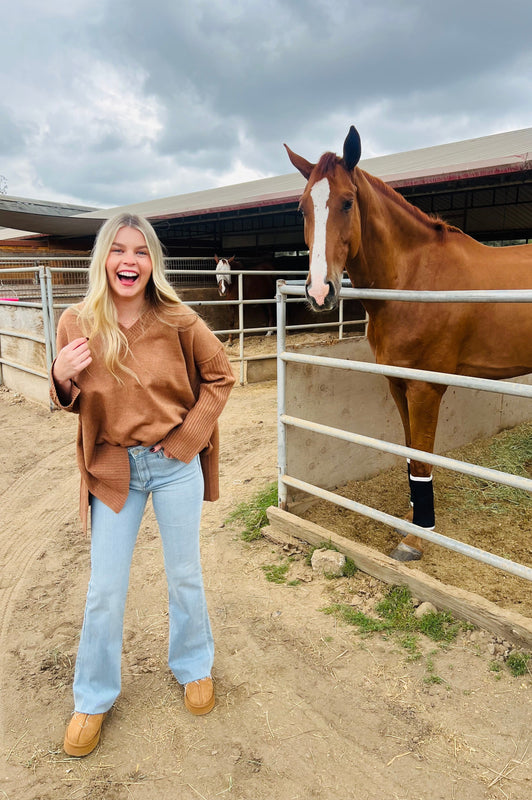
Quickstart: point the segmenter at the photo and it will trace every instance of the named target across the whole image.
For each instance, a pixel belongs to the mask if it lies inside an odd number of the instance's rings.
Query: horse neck
[[[353,283],[360,288],[394,288],[402,285],[407,277],[408,270],[419,249],[435,239],[436,234],[428,219],[425,221],[422,214],[408,204],[401,196],[396,194],[380,180],[357,168],[356,173],[357,193],[361,224],[361,239],[358,251],[347,270]]]

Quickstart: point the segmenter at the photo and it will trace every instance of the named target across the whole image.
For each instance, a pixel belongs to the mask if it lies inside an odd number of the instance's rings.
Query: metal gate
[[[279,507],[286,507],[288,487],[304,492],[393,527],[402,532],[409,533],[520,577],[532,580],[532,568],[517,563],[398,518],[352,500],[287,474],[287,428],[291,426],[337,438],[351,443],[418,460],[468,475],[526,491],[532,492],[532,480],[425,452],[291,416],[286,414],[286,364],[292,362],[405,378],[528,398],[532,398],[532,389],[530,385],[394,367],[385,365],[287,352],[285,332],[286,310],[286,297],[304,296],[305,288],[300,282],[280,282],[278,284],[277,304],[278,356],[278,481]],[[515,303],[532,302],[532,290],[510,291],[440,292],[420,292],[385,290],[359,290],[342,287],[341,296],[345,298],[390,300],[406,302],[510,302]]]

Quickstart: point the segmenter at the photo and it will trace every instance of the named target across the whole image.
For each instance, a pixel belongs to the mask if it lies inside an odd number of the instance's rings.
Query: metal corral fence
[[[24,266],[24,261],[17,260],[13,265],[16,269],[12,272],[7,270],[0,273],[0,306],[12,306],[17,309],[34,309],[39,318],[40,325],[35,325],[35,331],[21,330],[0,326],[0,336],[21,340],[39,345],[44,345],[46,350],[46,364],[51,363],[49,359],[50,345],[47,321],[46,304],[46,289],[44,279],[44,271],[34,267]],[[0,375],[2,364],[39,377],[47,378],[47,372],[29,365],[19,363],[9,358],[5,358],[4,354],[0,351]],[[6,264],[2,260],[0,264]],[[9,264],[13,263],[10,259]]]
[[[42,310],[42,318],[35,325],[37,332],[21,331],[0,326],[0,335],[21,339],[26,339],[45,346],[46,364],[41,369],[6,358],[0,352],[0,363],[41,377],[46,378],[56,353],[55,336],[57,318],[61,311],[84,296],[88,285],[88,267],[90,259],[86,257],[67,257],[61,258],[42,257],[37,258],[0,258],[0,306],[24,307]],[[238,325],[235,329],[221,328],[211,324],[214,333],[222,337],[231,334],[238,338],[238,349],[229,360],[240,364],[240,383],[245,383],[245,369],[247,362],[259,359],[277,359],[273,344],[271,355],[246,356],[245,337],[250,334],[268,333],[269,327],[244,327],[244,305],[276,304],[276,297],[245,301],[243,280],[246,275],[279,275],[279,271],[231,270],[238,283],[238,300],[221,300],[217,295],[215,273],[216,266],[213,258],[168,258],[166,262],[168,280],[188,305],[201,309],[209,308],[219,316],[221,310],[230,305],[238,305]],[[337,330],[339,338],[344,338],[347,327],[364,325],[364,319],[345,319],[342,302],[337,322],[288,325],[288,330],[302,332],[319,328]],[[194,299],[195,291],[212,289],[213,299]],[[283,270],[282,275],[295,277],[307,274],[300,270]],[[288,302],[305,303],[304,297],[293,297]]]
[[[322,434],[355,444],[403,457],[417,460],[467,475],[530,492],[532,492],[532,480],[377,439],[292,416],[286,414],[286,364],[290,362],[404,378],[527,398],[532,398],[532,385],[412,369],[290,352],[286,351],[285,323],[287,297],[302,296],[305,290],[299,282],[279,282],[277,311],[278,385],[278,485],[279,507],[286,507],[288,486],[390,526],[406,534],[410,533],[451,550],[531,581],[532,568],[517,563],[372,508],[287,474],[287,430],[289,426]],[[386,290],[361,290],[342,288],[341,293],[342,298],[389,300],[408,302],[509,302],[513,303],[532,302],[532,290],[500,291],[423,292]]]

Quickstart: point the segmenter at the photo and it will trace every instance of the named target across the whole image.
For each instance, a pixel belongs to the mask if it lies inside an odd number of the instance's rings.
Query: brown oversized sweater
[[[130,351],[124,362],[138,378],[123,372],[121,384],[108,371],[99,352],[98,343],[90,340],[92,363],[78,377],[72,389],[71,403],[67,406],[62,406],[52,379],[51,398],[56,406],[78,414],[77,459],[81,475],[80,514],[86,530],[89,492],[117,512],[122,508],[128,495],[130,475],[127,447],[162,444],[166,455],[188,463],[199,452],[205,481],[205,500],[218,499],[218,420],[235,380],[222,344],[193,310],[184,305],[179,307],[176,314],[163,320],[150,308],[129,329],[121,328],[129,343]],[[57,352],[69,342],[84,335],[77,321],[77,305],[64,311],[59,321],[57,335]]]

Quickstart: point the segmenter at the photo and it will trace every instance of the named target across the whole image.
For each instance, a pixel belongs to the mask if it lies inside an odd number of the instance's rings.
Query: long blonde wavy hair
[[[147,284],[145,296],[147,304],[164,318],[163,312],[173,312],[182,302],[165,277],[164,256],[162,246],[153,227],[145,218],[125,212],[109,218],[101,227],[94,243],[89,271],[89,285],[85,298],[78,311],[80,325],[85,335],[101,347],[105,365],[118,382],[123,383],[120,372],[125,372],[135,375],[123,362],[129,351],[128,340],[119,327],[116,308],[113,302],[107,277],[106,264],[111,247],[119,230],[124,227],[134,228],[142,233],[145,238],[152,265],[152,273]]]

